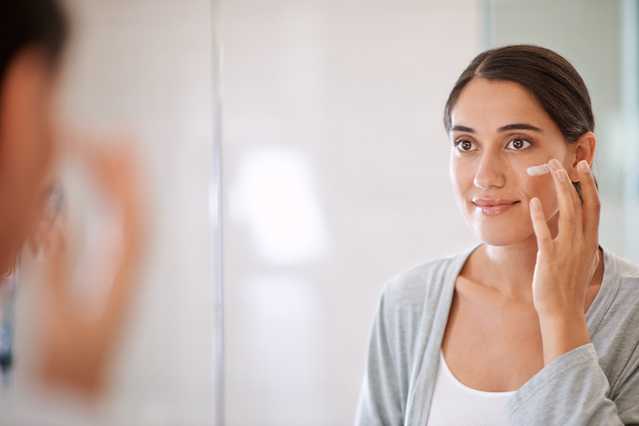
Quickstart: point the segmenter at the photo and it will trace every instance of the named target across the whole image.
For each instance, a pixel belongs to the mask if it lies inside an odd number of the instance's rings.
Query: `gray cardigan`
[[[639,425],[639,267],[604,250],[604,274],[601,288],[585,315],[592,342],[576,348],[558,357],[538,372],[511,396],[507,406],[512,425],[569,426]],[[455,279],[474,248],[459,255],[435,260],[418,266],[396,276],[387,283],[380,299],[370,338],[366,370],[360,394],[355,423],[359,426],[386,425],[426,426],[439,362],[439,353],[454,291]]]

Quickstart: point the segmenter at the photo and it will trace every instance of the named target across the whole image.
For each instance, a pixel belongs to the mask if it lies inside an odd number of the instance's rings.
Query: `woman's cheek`
[[[454,154],[451,154],[449,169],[450,180],[454,190],[456,198],[460,199],[463,195],[463,178],[460,174],[463,170],[459,163],[458,159],[454,157]]]
[[[538,153],[522,154],[511,157],[511,167],[519,181],[518,185],[521,190],[523,197],[522,202],[529,202],[532,198],[536,197],[540,199],[546,213],[552,210],[547,208],[556,205],[552,176],[548,174],[532,176],[527,172],[530,167],[538,166],[549,162],[548,153]]]
[[[536,196],[541,201],[546,219],[548,219],[555,214],[557,203],[554,187],[554,183],[551,176],[547,174],[542,176],[537,176],[529,178],[527,183],[526,192],[529,200]]]

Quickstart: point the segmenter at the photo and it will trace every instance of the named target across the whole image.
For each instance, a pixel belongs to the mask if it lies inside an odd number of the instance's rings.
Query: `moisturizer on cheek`
[[[531,176],[538,176],[543,175],[550,172],[551,171],[550,166],[546,163],[540,165],[534,166],[527,168],[527,174]]]
[[[529,167],[526,169],[528,176],[541,176],[551,172],[552,171],[548,163],[545,163],[534,166]],[[521,189],[520,193],[526,204],[528,204],[533,195],[528,195],[527,191]],[[537,192],[531,188],[527,189],[534,192]]]

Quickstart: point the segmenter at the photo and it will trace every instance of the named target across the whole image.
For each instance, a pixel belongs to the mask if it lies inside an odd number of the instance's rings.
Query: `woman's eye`
[[[472,150],[473,146],[472,142],[467,140],[459,140],[455,142],[455,146],[459,151],[463,152],[467,152]]]
[[[517,138],[512,140],[508,143],[507,147],[513,147],[510,149],[517,150],[523,150],[528,148],[528,147],[532,145],[529,141],[519,138]]]

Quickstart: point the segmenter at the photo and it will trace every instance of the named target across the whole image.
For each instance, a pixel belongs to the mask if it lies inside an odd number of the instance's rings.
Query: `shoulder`
[[[420,340],[420,335],[435,326],[438,310],[447,309],[446,298],[452,291],[454,276],[460,264],[468,256],[464,254],[456,255],[429,260],[396,274],[386,282],[379,302],[377,315],[376,326],[398,344],[400,352],[407,355],[414,353],[415,346]]]
[[[639,345],[639,304],[635,301],[639,300],[639,266],[623,257],[604,251],[604,281],[600,291],[604,292],[600,302],[601,320],[593,338],[603,345],[621,345],[626,348],[631,341],[635,345]]]
[[[436,303],[445,288],[454,278],[470,251],[457,254],[428,260],[403,271],[390,278],[384,286],[383,297],[388,304],[401,307],[414,306],[420,306],[429,301]]]
[[[613,253],[607,252],[605,256],[604,264],[608,271],[604,271],[604,277],[610,282],[615,284],[618,293],[616,299],[620,296],[624,299],[630,297],[627,301],[635,305],[634,301],[639,297],[639,266],[631,261]]]
[[[621,279],[630,281],[635,283],[635,286],[639,281],[639,266],[631,261],[613,253],[606,252],[610,259],[613,267],[613,272],[617,277]]]
[[[605,281],[603,285],[609,285],[608,297],[604,300],[610,300],[603,305],[605,309],[600,327],[592,336],[593,342],[602,360],[602,366],[606,372],[612,387],[612,394],[616,394],[625,381],[639,366],[639,303],[639,265],[618,255],[604,251]]]

